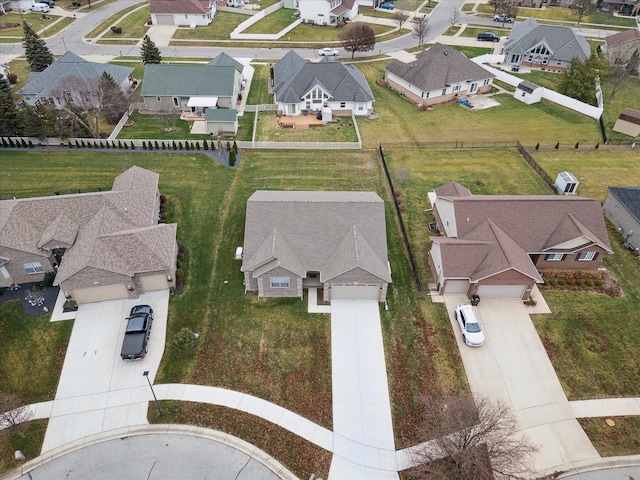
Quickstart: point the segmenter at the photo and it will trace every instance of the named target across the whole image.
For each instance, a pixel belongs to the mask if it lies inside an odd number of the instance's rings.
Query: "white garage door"
[[[144,292],[167,289],[169,285],[164,274],[160,275],[152,275],[140,277],[141,286]]]
[[[465,280],[447,280],[445,285],[444,294],[466,294],[469,286],[469,282]]]
[[[156,18],[157,24],[162,25],[173,25],[174,23],[174,19],[172,14],[165,15],[157,14],[156,13]]]
[[[525,288],[523,285],[479,285],[478,294],[482,300],[482,298],[521,298]]]
[[[379,286],[332,286],[331,291],[331,300],[378,300],[379,296]]]
[[[74,300],[79,304],[100,301],[119,299],[128,298],[128,292],[125,284],[117,284],[113,285],[75,289],[71,292]]]

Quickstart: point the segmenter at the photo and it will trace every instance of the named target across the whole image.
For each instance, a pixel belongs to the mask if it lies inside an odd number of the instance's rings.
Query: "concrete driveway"
[[[482,299],[477,309],[486,339],[484,346],[477,348],[468,347],[462,342],[460,330],[453,316],[456,304],[468,303],[466,296],[444,296],[446,304],[469,382],[472,391],[494,400],[499,400],[512,407],[522,430],[539,449],[535,462],[535,470],[542,473],[570,469],[573,465],[586,460],[594,460],[600,457],[576,419],[551,363],[522,301],[506,299]]]
[[[165,290],[142,294],[138,300],[117,300],[80,305],[78,310],[62,370],[55,399],[51,404],[51,414],[42,449],[43,453],[70,442],[95,434],[123,427],[148,423],[146,415],[151,392],[143,371],[149,371],[149,380],[153,383],[164,349],[167,318],[169,291]],[[141,360],[123,362],[120,355],[127,315],[133,305],[150,304],[154,311],[154,319],[146,357]]]

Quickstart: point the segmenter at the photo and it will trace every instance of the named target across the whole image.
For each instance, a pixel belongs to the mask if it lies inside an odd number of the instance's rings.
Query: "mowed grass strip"
[[[90,39],[98,36],[106,30],[108,30],[112,25],[117,24],[118,21],[128,13],[142,7],[139,5],[134,5],[114,14],[107,19],[91,31],[91,32],[85,36]],[[146,8],[148,13],[148,5]]]
[[[455,104],[438,107],[431,111],[420,112],[416,105],[386,86],[379,84],[375,81],[384,77],[385,62],[358,63],[358,68],[365,74],[375,98],[374,108],[380,118],[376,120],[357,120],[365,148],[376,148],[380,142],[435,142],[454,141],[475,142],[498,141],[519,141],[524,144],[534,145],[538,142],[554,144],[559,141],[573,144],[580,142],[595,144],[601,140],[598,126],[595,120],[546,101],[528,106],[506,94],[493,96],[501,105],[483,110],[474,110]]]
[[[276,112],[272,111],[259,112],[256,136],[256,141],[287,142],[357,142],[357,137],[353,121],[351,117],[336,117],[335,120],[324,125],[312,126],[306,130],[290,128],[285,128],[279,125]],[[287,122],[287,117],[283,117],[282,120]],[[315,116],[315,111],[308,114]]]
[[[267,65],[251,65],[254,69],[253,77],[250,84],[246,104],[251,105],[269,104],[273,103],[273,97],[268,90],[268,84],[270,77],[270,67]]]
[[[640,454],[640,417],[610,417],[616,424],[613,426],[606,425],[605,418],[581,418],[577,420],[585,431],[600,455],[604,457]]]
[[[217,11],[214,21],[207,26],[200,26],[194,29],[188,28],[178,28],[172,38],[177,39],[194,40],[198,39],[207,40],[228,40],[232,31],[241,23],[251,17],[247,15],[236,13]]]
[[[296,10],[293,9],[281,8],[268,15],[261,20],[247,28],[241,33],[247,33],[274,34],[279,32],[297,20],[293,15]]]
[[[122,28],[122,33],[118,34],[108,29],[102,38],[108,39],[111,38],[118,38],[122,37],[127,38],[143,38],[148,29],[146,23],[150,17],[149,5],[146,5],[141,8],[137,9],[126,16],[121,17],[116,23],[116,27]]]
[[[19,433],[3,431],[3,435],[0,435],[0,475],[4,474],[21,466],[24,462],[15,460],[15,451],[20,450],[25,456],[26,460],[31,460],[39,456],[48,423],[48,419],[35,420],[30,421],[26,430],[23,435]]]

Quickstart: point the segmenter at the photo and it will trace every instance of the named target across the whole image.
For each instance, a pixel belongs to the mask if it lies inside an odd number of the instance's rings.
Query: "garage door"
[[[331,286],[331,300],[378,300],[379,296],[379,286]]]
[[[444,294],[466,294],[469,286],[469,282],[465,280],[447,280],[445,285]]]
[[[78,304],[100,301],[109,300],[128,298],[128,292],[125,284],[117,284],[116,285],[82,288],[75,289],[71,292],[74,299]]]
[[[478,294],[482,300],[482,298],[521,298],[525,289],[525,285],[479,285]]]
[[[156,18],[157,24],[162,25],[173,25],[174,23],[174,19],[172,14],[170,15],[166,15],[156,14]]]
[[[162,275],[152,275],[140,277],[141,286],[144,292],[167,289],[169,285],[165,275],[161,274]]]

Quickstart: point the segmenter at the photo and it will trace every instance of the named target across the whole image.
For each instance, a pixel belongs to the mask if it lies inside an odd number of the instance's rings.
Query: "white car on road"
[[[462,338],[465,344],[474,347],[479,347],[484,344],[485,338],[482,329],[472,305],[466,304],[461,304],[456,307],[454,315],[460,327],[462,334]]]
[[[326,47],[318,50],[318,55],[321,56],[335,56],[339,55],[339,54],[338,50],[331,48]]]

